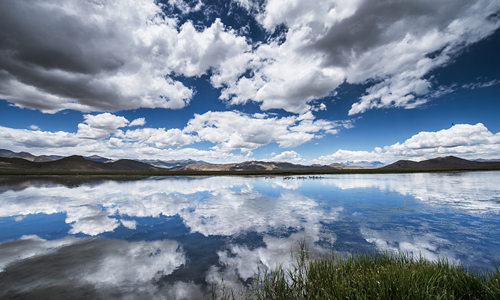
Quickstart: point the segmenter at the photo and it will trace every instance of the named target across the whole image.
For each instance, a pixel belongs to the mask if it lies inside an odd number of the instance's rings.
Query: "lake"
[[[391,251],[405,251],[433,260],[445,256],[450,260],[473,268],[492,269],[494,263],[500,262],[500,171],[468,172],[393,174],[323,175],[319,178],[293,176],[289,178],[264,176],[117,178],[75,177],[0,177],[0,298],[101,299],[203,299],[213,284],[222,282],[234,289],[243,289],[258,271],[282,265],[286,267],[294,263],[290,253],[302,241],[306,242],[313,253],[321,255],[333,252],[342,255],[358,252]]]

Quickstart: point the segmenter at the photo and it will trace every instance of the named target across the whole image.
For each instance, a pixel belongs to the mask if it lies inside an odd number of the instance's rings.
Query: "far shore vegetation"
[[[155,171],[82,171],[69,170],[67,171],[37,170],[16,170],[0,169],[0,175],[21,175],[37,176],[50,175],[73,176],[95,176],[150,176],[240,176],[256,176],[260,175],[273,176],[317,175],[340,174],[383,174],[406,173],[437,173],[463,171],[498,171],[498,168],[467,168],[459,169],[455,168],[435,169],[395,169],[367,168],[367,169],[315,170],[248,170],[226,171],[171,171],[167,170]]]
[[[310,259],[306,245],[301,242],[295,265],[290,269],[285,269],[281,267],[257,274],[256,278],[247,290],[236,292],[222,283],[218,286],[212,286],[212,299],[232,300],[241,299],[372,299],[467,299],[500,299],[500,273],[498,266],[494,265],[494,270],[472,270],[462,265],[453,263],[444,257],[434,262],[427,260],[421,256],[414,256],[407,253],[355,254],[348,256],[336,256],[332,254],[318,259]]]

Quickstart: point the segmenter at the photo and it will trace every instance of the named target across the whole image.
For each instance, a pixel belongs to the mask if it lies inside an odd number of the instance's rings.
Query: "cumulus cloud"
[[[162,128],[145,128],[116,132],[115,137],[128,141],[140,142],[158,148],[180,147],[201,141],[207,141],[215,144],[214,149],[225,151],[239,150],[248,152],[262,146],[274,142],[285,148],[292,148],[307,142],[315,138],[320,138],[324,134],[336,134],[340,128],[348,128],[352,127],[352,121],[338,121],[316,120],[311,112],[302,115],[278,118],[264,114],[250,115],[235,111],[214,112],[210,111],[201,115],[196,114],[182,130],[177,128],[168,129]]]
[[[224,62],[250,49],[250,47],[247,43],[245,37],[238,36],[234,30],[226,29],[220,19],[216,19],[214,23],[209,27],[200,32],[196,30],[192,22],[188,21],[181,26],[177,39],[176,45],[168,59],[168,66],[176,73],[188,76],[199,76],[204,74],[211,68],[217,69]]]
[[[296,159],[300,159],[301,155],[298,153],[292,150],[288,151],[285,151],[273,157],[272,160],[277,161],[290,161]]]
[[[177,19],[165,16],[160,7],[153,0],[92,2],[52,0],[48,1],[19,1],[1,4],[0,15],[2,32],[0,97],[22,107],[33,108],[52,113],[65,109],[85,111],[112,111],[142,107],[181,108],[188,104],[193,95],[193,91],[171,77],[171,75],[199,76],[239,52],[249,48],[244,39],[231,30],[227,30],[220,20],[216,20],[213,25],[199,33],[189,21],[177,29]],[[172,4],[187,13],[189,9],[181,0]],[[200,1],[192,10],[199,10],[202,5]]]
[[[336,134],[340,129],[353,127],[353,120],[343,121],[329,121],[315,118],[311,112],[281,118],[265,114],[250,115],[235,111],[210,112],[200,115],[196,114],[183,129],[148,128],[128,129],[124,131],[120,129],[134,123],[138,124],[146,121],[142,118],[129,122],[126,118],[108,113],[96,115],[85,115],[76,133],[58,131],[54,132],[38,130],[16,129],[0,126],[0,148],[22,151],[28,148],[36,155],[47,154],[47,148],[59,155],[72,155],[76,153],[84,155],[97,154],[113,158],[160,159],[185,159],[186,157],[218,163],[246,161],[252,158],[252,150],[271,143],[276,143],[283,148],[292,148],[322,137],[327,134]],[[500,133],[493,134],[481,122],[475,125],[465,124],[457,124],[448,129],[444,129],[436,132],[421,132],[400,143],[377,147],[371,151],[356,151],[340,149],[331,154],[321,156],[316,159],[305,159],[293,149],[278,154],[273,153],[271,160],[292,162],[304,164],[326,164],[349,161],[377,161],[388,163],[401,159],[421,160],[442,156],[453,155],[468,159],[485,158],[497,158],[500,150]],[[214,144],[208,151],[185,147],[203,141]],[[247,155],[233,154],[232,150],[239,150]]]
[[[138,142],[146,144],[153,147],[162,148],[176,147],[188,145],[200,140],[197,136],[191,135],[185,133],[181,130],[176,128],[165,130],[165,128],[143,128],[139,129],[133,130],[128,130],[124,133],[120,132],[115,137],[121,138],[126,141]]]
[[[0,63],[1,75],[0,93],[1,97],[19,106],[39,109],[45,112],[54,112],[65,109],[71,109],[83,111],[110,111],[143,107],[181,108],[189,103],[194,92],[181,83],[165,76],[171,72],[163,62],[164,58],[161,53],[174,45],[177,34],[175,20],[161,17],[162,13],[160,7],[150,0],[132,1],[109,1],[105,2],[53,0],[49,1],[27,1],[1,2],[2,52]]]
[[[108,137],[112,133],[116,132],[117,129],[128,125],[129,121],[125,118],[121,116],[116,116],[112,114],[108,113],[103,113],[98,115],[84,115],[84,123],[80,123],[78,126],[78,130],[77,135],[83,138],[98,139],[103,139]]]
[[[249,159],[244,156],[235,154],[219,149],[203,150],[192,148],[181,148],[175,149],[162,147],[175,147],[193,142],[198,140],[197,136],[184,134],[178,129],[166,131],[165,129],[145,128],[124,132],[119,130],[111,135],[108,132],[92,128],[87,124],[82,123],[79,127],[79,132],[75,133],[59,131],[55,132],[37,130],[17,129],[0,126],[0,148],[15,151],[28,151],[36,155],[45,155],[50,154],[66,156],[77,154],[89,156],[96,154],[110,158],[158,159],[168,160],[175,159],[184,159],[188,158],[218,163],[243,161]]]
[[[129,125],[130,127],[135,126],[144,126],[146,123],[145,118],[136,118],[138,119],[134,119],[132,122],[131,121]]]
[[[185,1],[181,0],[169,0],[165,5],[165,6],[169,6],[171,9],[176,8],[180,10],[182,14],[187,14],[193,12],[199,11],[204,5],[202,1],[198,0],[198,2],[194,3],[189,3]]]
[[[278,109],[283,109],[290,112],[301,114],[313,109],[313,101],[327,96],[345,80],[342,70],[335,66],[322,66],[322,55],[316,54],[304,54],[300,49],[303,45],[303,36],[298,37],[291,37],[284,43],[280,45],[276,42],[261,45],[251,53],[242,53],[229,62],[233,68],[230,76],[220,73],[212,76],[212,83],[217,87],[224,87],[221,94],[220,99],[224,100],[231,104],[244,104],[250,101],[259,102],[261,110]],[[252,70],[252,76],[240,76],[248,69]]]
[[[215,112],[210,111],[202,115],[196,114],[194,118],[190,120],[183,131],[188,133],[191,132],[196,132],[200,139],[216,143],[216,148],[227,150],[239,149],[245,152],[255,149],[259,147],[273,142],[278,143],[280,147],[291,148],[298,146],[315,138],[321,137],[320,133],[336,134],[339,128],[345,127],[349,128],[352,122],[339,122],[323,120],[315,120],[315,117],[309,112],[303,115],[277,118],[279,117],[267,117],[263,115],[252,116],[235,111]]]
[[[256,14],[256,19],[269,33],[276,32],[284,24],[287,29],[278,38],[258,47],[247,64],[254,70],[253,76],[225,81],[227,86],[220,97],[234,103],[243,103],[250,100],[260,102],[262,109],[279,108],[298,113],[311,109],[310,105],[313,100],[327,96],[345,81],[349,83],[376,83],[367,89],[365,94],[351,108],[348,114],[352,115],[376,108],[399,107],[410,109],[426,103],[434,96],[432,83],[425,77],[431,70],[446,65],[462,50],[469,45],[483,39],[494,32],[500,26],[499,19],[490,17],[500,10],[500,4],[494,1],[460,1],[451,5],[446,1],[350,1],[320,0],[313,3],[303,0],[270,0],[261,5],[254,2],[239,0],[241,6]]]
[[[341,128],[351,128],[353,121],[330,121],[316,118],[311,112],[296,116],[280,117],[268,114],[258,114],[250,115],[235,111],[209,112],[200,115],[196,114],[183,129],[175,128],[153,128],[121,129],[146,123],[145,118],[139,118],[131,122],[125,118],[107,112],[96,115],[86,114],[76,133],[68,132],[54,132],[37,130],[17,129],[0,126],[0,148],[23,151],[29,148],[35,155],[47,154],[47,147],[55,155],[71,155],[75,154],[88,155],[96,154],[113,158],[160,159],[199,159],[211,162],[237,162],[251,159],[252,150],[271,143],[275,143],[284,148],[292,148],[328,134],[336,134]],[[214,144],[211,150],[203,150],[183,147],[205,141]],[[246,156],[229,153],[234,150],[241,150]]]
[[[0,145],[4,148],[9,149],[38,148],[77,147],[81,141],[77,138],[75,134],[61,131],[55,132],[26,130],[24,129],[16,129],[0,126]]]
[[[231,28],[218,19],[208,26],[202,26],[193,20],[181,21],[187,14],[200,11],[204,5],[201,0],[188,3],[180,0],[159,4],[152,0],[128,1],[28,1],[24,0],[0,3],[1,50],[0,61],[0,97],[18,106],[37,109],[51,113],[66,109],[85,111],[113,111],[143,107],[177,109],[188,105],[195,91],[178,80],[178,76],[195,77],[208,74],[212,85],[221,90],[220,99],[230,104],[244,104],[250,101],[258,102],[262,110],[281,109],[298,114],[327,108],[321,99],[333,94],[342,82],[372,84],[348,112],[351,116],[371,109],[393,107],[412,108],[422,105],[436,96],[435,88],[428,78],[429,72],[450,62],[466,47],[492,34],[500,26],[500,19],[492,16],[500,10],[499,2],[490,0],[467,1],[461,0],[452,5],[445,1],[356,1],[320,0],[313,3],[305,0],[271,0],[263,2],[238,0],[266,31],[267,41],[255,42],[242,30]]]
[[[402,143],[398,143],[388,146],[382,147],[377,147],[372,151],[353,151],[341,149],[332,154],[320,157],[313,162],[320,163],[326,163],[350,161],[359,161],[366,160],[390,163],[400,159],[420,160],[433,158],[439,156],[447,156],[452,155],[464,158],[474,159],[481,158],[498,158],[498,154],[500,150],[500,133],[495,134],[489,131],[481,122],[475,125],[465,124],[457,124],[448,129],[444,129],[436,132],[421,132],[413,136]]]

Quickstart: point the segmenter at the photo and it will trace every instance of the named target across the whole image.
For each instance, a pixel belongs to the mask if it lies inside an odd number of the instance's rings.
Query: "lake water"
[[[314,253],[345,253],[393,250],[420,254],[432,261],[442,256],[475,268],[492,268],[494,262],[500,262],[500,171],[487,172],[351,175],[325,175],[320,179],[294,177],[288,180],[278,177],[184,177],[130,178],[48,177],[32,178],[0,177],[0,299],[13,297],[63,299],[203,299],[212,284],[223,282],[234,289],[243,288],[259,270],[293,263],[290,253],[299,241],[305,241]]]

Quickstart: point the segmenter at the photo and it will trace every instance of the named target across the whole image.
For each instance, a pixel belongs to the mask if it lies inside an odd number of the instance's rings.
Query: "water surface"
[[[44,177],[0,177],[0,298],[31,297],[90,299],[195,299],[204,297],[212,284],[223,282],[234,288],[244,288],[259,270],[293,263],[289,252],[300,241],[306,241],[315,253],[383,251],[404,251],[421,255],[432,261],[442,256],[474,268],[491,268],[500,261],[500,244],[497,237],[500,227],[500,171],[484,172],[423,173],[417,174],[327,175],[320,179],[294,177],[288,180],[278,177],[168,177],[146,178]]]

